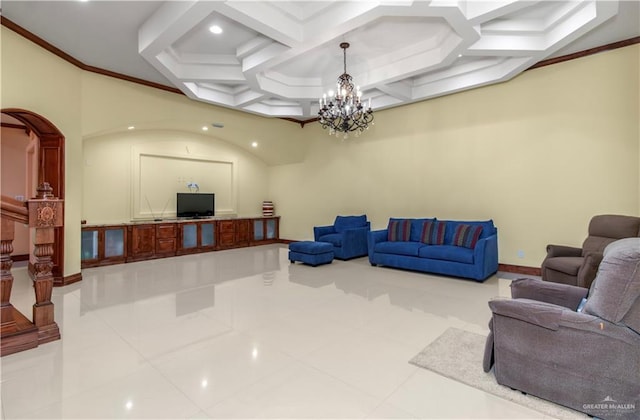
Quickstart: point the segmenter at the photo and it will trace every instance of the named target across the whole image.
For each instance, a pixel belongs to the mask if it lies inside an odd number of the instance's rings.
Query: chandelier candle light
[[[344,138],[347,138],[349,132],[354,132],[357,137],[372,124],[374,119],[371,106],[371,99],[368,100],[368,106],[366,110],[361,99],[361,92],[359,86],[354,86],[353,79],[346,71],[346,50],[351,44],[344,42],[339,45],[343,49],[344,61],[344,73],[338,77],[337,84],[335,93],[331,90],[319,100],[319,121],[322,127],[329,130],[329,134],[339,136],[339,133],[344,133]]]

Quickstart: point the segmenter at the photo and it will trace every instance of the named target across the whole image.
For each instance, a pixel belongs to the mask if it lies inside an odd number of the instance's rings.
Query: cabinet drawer
[[[173,224],[169,224],[167,225],[157,225],[156,228],[156,237],[159,238],[175,238],[176,236],[176,226]]]
[[[227,220],[225,221],[220,221],[219,224],[219,229],[221,233],[231,233],[235,232],[235,222],[232,220]]]
[[[221,246],[227,246],[234,245],[235,243],[235,234],[232,232],[228,232],[226,233],[220,232],[219,242]]]
[[[241,242],[245,242],[249,241],[249,236],[250,238],[249,231],[250,233],[249,224],[249,220],[237,220],[236,223],[236,241],[240,243]]]
[[[158,238],[156,242],[156,254],[174,253],[176,250],[176,238]]]
[[[236,231],[240,233],[248,233],[249,231],[249,221],[247,220],[238,220],[236,224]]]

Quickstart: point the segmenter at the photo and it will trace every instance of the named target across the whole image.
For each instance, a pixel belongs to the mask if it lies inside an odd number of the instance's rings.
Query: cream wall
[[[100,136],[85,140],[84,145],[83,179],[85,186],[83,197],[83,216],[89,224],[126,222],[133,218],[132,203],[136,192],[134,179],[136,175],[132,150],[160,151],[166,156],[172,156],[178,158],[195,158],[234,162],[237,172],[234,181],[237,195],[235,213],[246,216],[261,215],[261,201],[265,199],[268,188],[268,175],[267,166],[263,161],[240,149],[225,142],[201,135],[176,131],[143,130]],[[175,216],[175,192],[189,192],[184,182],[177,186],[175,182],[169,185],[157,185],[156,191],[150,190],[144,192],[145,197],[140,197],[142,210],[146,211],[150,205],[155,216],[159,216],[164,208],[164,217]],[[193,177],[202,187],[210,174],[203,173]],[[221,197],[218,193],[216,203],[218,211]]]
[[[58,128],[65,138],[65,239],[64,272],[65,276],[80,272],[80,227],[82,195],[82,167],[79,163],[82,159],[82,143],[81,71],[75,67],[42,49],[2,26],[0,33],[1,74],[0,79],[0,104],[2,108],[20,108],[42,115]]]
[[[277,119],[269,119],[193,101],[185,96],[82,71],[2,26],[0,32],[1,108],[22,108],[39,114],[51,121],[65,136],[65,277],[80,272],[80,242],[81,220],[118,222],[130,220],[130,185],[123,186],[123,174],[126,180],[132,174],[120,172],[122,167],[130,164],[130,157],[123,161],[102,161],[103,156],[89,160],[89,164],[104,165],[101,172],[89,171],[83,150],[83,141],[87,142],[87,157],[108,138],[123,147],[160,141],[171,150],[190,144],[213,156],[232,156],[238,162],[237,213],[241,215],[254,215],[260,212],[262,200],[268,199],[268,174],[265,162],[300,161],[306,146],[302,143],[288,144],[294,133],[303,131],[299,125]],[[115,152],[112,144],[109,151],[119,156],[130,156],[130,149]],[[220,121],[225,124],[225,128],[216,132],[211,123]],[[136,134],[130,134],[126,128],[131,125],[136,125]],[[258,150],[252,150],[252,141],[260,143]],[[207,125],[211,130],[205,134],[200,129]],[[101,189],[109,193],[100,195],[97,191]],[[115,213],[95,208],[101,206]]]
[[[376,113],[376,125],[360,138],[343,141],[329,136],[315,124],[304,127],[311,144],[303,163],[271,167],[270,194],[282,216],[281,237],[291,239],[312,239],[312,226],[331,223],[336,214],[366,213],[376,229],[385,227],[389,217],[435,216],[444,219],[493,219],[499,229],[499,258],[501,263],[540,267],[548,242],[580,246],[586,235],[588,221],[593,215],[601,213],[639,214],[639,85],[638,81],[639,45],[628,47],[526,72],[509,82]]]
[[[127,132],[127,127],[135,126],[137,130],[171,130],[189,132],[210,137],[214,141],[221,140],[253,154],[268,164],[298,162],[304,157],[305,146],[304,142],[290,142],[291,137],[305,133],[300,125],[279,119],[267,118],[194,101],[182,95],[140,85],[84,71],[82,78],[82,101],[83,107],[82,132],[85,139],[100,135]],[[210,126],[215,122],[224,123],[224,128],[220,129]],[[260,144],[256,150],[250,146],[255,141]],[[208,132],[202,132],[202,127],[208,127]]]
[[[344,142],[328,136],[316,123],[301,126],[277,119],[268,119],[192,101],[183,96],[82,71],[2,27],[1,34],[1,106],[27,109],[48,118],[66,136],[65,276],[80,272],[80,219],[99,222],[129,220],[131,146],[153,142],[176,150],[187,142],[210,156],[220,153],[235,157],[239,163],[238,214],[255,214],[264,198],[273,200],[281,219],[281,238],[311,239],[313,225],[330,223],[337,214],[367,213],[375,228],[383,228],[390,216],[436,216],[440,218],[494,219],[499,229],[500,263],[539,266],[547,242],[579,245],[585,235],[587,222],[593,214],[609,212],[637,215],[640,206],[638,45],[533,70],[505,83],[376,113],[376,126],[364,136]],[[201,125],[224,120],[225,130],[201,134]],[[258,150],[250,150],[252,140],[261,142]],[[136,125],[136,133],[126,132],[129,125]]]

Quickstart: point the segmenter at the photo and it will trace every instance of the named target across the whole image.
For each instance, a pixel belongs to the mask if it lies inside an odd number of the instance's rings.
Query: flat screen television
[[[176,213],[178,218],[203,218],[215,216],[215,194],[211,193],[177,193],[177,208]]]

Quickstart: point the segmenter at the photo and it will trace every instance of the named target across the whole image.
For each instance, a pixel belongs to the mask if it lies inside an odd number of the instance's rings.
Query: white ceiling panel
[[[347,51],[347,70],[364,92],[364,99],[373,98],[373,110],[397,106],[508,80],[541,60],[640,36],[639,2],[603,0],[563,1],[448,1],[443,0],[423,1],[226,1],[12,1],[3,0],[2,15],[87,65],[178,88],[192,99],[262,115],[306,120],[316,118],[318,98],[333,86],[343,67],[343,51],[338,47],[342,41],[352,44]],[[221,34],[212,34],[208,28],[214,24],[223,29]]]

